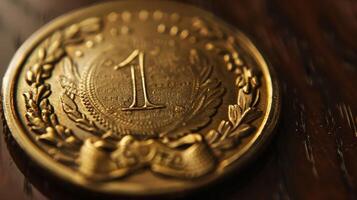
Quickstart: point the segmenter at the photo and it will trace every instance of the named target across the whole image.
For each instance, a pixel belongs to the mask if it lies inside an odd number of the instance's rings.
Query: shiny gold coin
[[[277,121],[280,101],[276,78],[260,52],[245,35],[203,10],[174,2],[121,1],[101,4],[74,12],[54,20],[35,34],[22,46],[13,59],[3,81],[3,92],[4,112],[8,126],[13,136],[27,154],[43,168],[65,181],[97,192],[132,195],[152,195],[191,190],[206,185],[231,172],[242,168],[267,142]]]

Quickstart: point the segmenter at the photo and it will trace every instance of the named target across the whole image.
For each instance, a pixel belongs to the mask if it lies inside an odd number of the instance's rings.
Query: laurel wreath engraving
[[[85,35],[97,32],[100,28],[100,18],[89,18],[77,24],[75,24],[61,31],[57,31],[40,45],[35,56],[30,62],[29,69],[26,74],[26,83],[30,86],[30,90],[24,93],[25,104],[26,108],[26,118],[28,122],[28,125],[33,132],[37,134],[37,140],[57,148],[50,149],[49,153],[57,160],[71,163],[76,155],[74,155],[78,150],[82,143],[82,141],[68,128],[60,124],[52,106],[48,99],[51,93],[50,85],[44,82],[49,78],[54,67],[62,58],[66,56],[65,47],[67,45],[79,43],[83,41]],[[56,149],[58,148],[62,150],[62,151]]]
[[[250,123],[259,117],[262,112],[257,107],[260,98],[259,83],[257,75],[252,70],[244,66],[244,63],[241,59],[237,51],[237,47],[233,37],[229,37],[216,26],[215,25],[209,26],[207,22],[200,18],[196,17],[192,19],[192,27],[202,37],[210,41],[211,42],[206,44],[206,49],[211,51],[214,50],[216,54],[223,55],[223,60],[225,61],[227,70],[232,71],[238,75],[236,79],[237,93],[237,104],[229,105],[228,110],[228,120],[222,120],[217,129],[214,129],[208,132],[205,136],[206,141],[216,154],[220,154],[224,151],[235,147],[241,139],[251,133],[255,128]],[[225,41],[223,44],[219,41]]]
[[[238,90],[237,104],[229,105],[228,110],[228,120],[222,120],[218,128],[214,130],[209,131],[205,138],[208,144],[218,153],[227,150],[236,146],[240,139],[249,134],[255,129],[250,123],[256,119],[260,116],[262,112],[256,107],[259,101],[260,93],[257,89],[258,83],[257,77],[253,74],[251,70],[243,67],[243,73],[236,78],[236,83]]]
[[[121,149],[130,149],[134,152],[141,148],[132,148],[133,143],[139,147],[143,145],[154,144],[165,151],[158,153],[163,154],[171,150],[174,154],[179,153],[179,149],[174,149],[182,145],[193,144],[193,145],[206,143],[198,147],[203,148],[198,151],[197,155],[203,152],[208,153],[201,157],[197,156],[190,161],[196,164],[201,164],[205,162],[215,165],[215,158],[208,156],[212,154],[210,150],[206,151],[205,147],[210,148],[215,153],[216,157],[224,152],[237,146],[242,139],[256,129],[252,124],[262,113],[258,107],[260,96],[258,76],[252,70],[247,68],[236,51],[234,41],[217,28],[211,28],[203,21],[199,19],[193,19],[193,28],[204,38],[209,38],[211,42],[209,46],[214,44],[216,53],[222,55],[228,70],[236,73],[237,102],[228,106],[228,120],[222,120],[217,129],[213,129],[205,134],[199,134],[191,133],[208,124],[222,101],[221,96],[225,93],[218,80],[211,77],[213,68],[209,61],[196,50],[192,49],[190,53],[190,63],[197,72],[199,89],[191,112],[179,127],[179,128],[164,134],[162,138],[143,141],[137,140],[131,136],[118,137],[110,130],[102,130],[81,111],[76,103],[76,96],[79,95],[78,87],[80,76],[76,65],[67,54],[65,49],[67,45],[76,44],[82,42],[86,35],[96,33],[101,29],[101,20],[97,18],[90,18],[55,33],[41,44],[32,60],[26,75],[26,82],[30,87],[29,91],[23,94],[25,101],[27,122],[31,130],[37,135],[36,139],[40,142],[45,143],[52,147],[48,152],[56,160],[69,164],[75,165],[77,157],[82,156],[82,162],[91,162],[80,166],[91,167],[96,160],[92,160],[88,152],[98,153],[87,148],[95,148],[99,153],[92,158],[98,158],[98,155],[105,157],[114,166],[118,166],[132,159],[130,153]],[[69,118],[80,128],[90,133],[96,138],[94,147],[90,143],[90,138],[84,141],[79,138],[67,127],[59,123],[56,113],[48,98],[51,94],[51,87],[45,81],[51,77],[51,72],[58,63],[62,63],[64,74],[60,78],[60,83],[65,92],[61,95],[61,102],[63,110]],[[115,151],[116,147],[121,147],[110,156],[99,151],[101,149],[110,149]],[[173,173],[171,168],[157,170],[160,172],[169,175]],[[118,154],[116,164],[112,159],[113,154]],[[223,45],[218,42],[223,40],[227,42]],[[184,176],[185,173],[180,173],[176,176]],[[145,160],[146,165],[150,160]],[[211,168],[203,173],[207,173]],[[120,177],[125,175],[126,171]]]
[[[221,85],[220,81],[216,79],[211,77],[212,73],[213,67],[214,66],[209,63],[208,59],[195,49],[191,49],[190,55],[189,59],[193,69],[197,71],[198,77],[198,93],[195,98],[197,99],[192,106],[192,109],[187,118],[182,121],[176,129],[172,130],[166,135],[171,138],[177,138],[197,130],[210,122],[211,116],[215,114],[218,106],[222,103],[222,96],[225,90]]]
[[[75,102],[75,98],[78,93],[78,87],[77,89],[78,81],[80,78],[77,67],[68,56],[63,59],[63,65],[64,75],[60,75],[60,85],[64,88],[64,92],[61,96],[62,107],[69,119],[75,122],[76,126],[82,129],[95,135],[100,136],[100,133],[104,131],[98,128],[94,121],[89,120],[87,116],[83,113],[79,111],[77,104]]]

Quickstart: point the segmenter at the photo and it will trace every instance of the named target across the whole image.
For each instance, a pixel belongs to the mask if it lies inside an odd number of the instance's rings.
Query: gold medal
[[[101,4],[70,13],[53,21],[33,35],[20,49],[14,57],[3,80],[3,98],[5,119],[12,135],[27,154],[43,168],[64,181],[101,193],[135,195],[156,195],[189,190],[209,184],[232,171],[239,170],[261,150],[271,136],[279,114],[280,100],[276,77],[260,52],[245,35],[205,11],[184,4],[162,1],[122,1]]]

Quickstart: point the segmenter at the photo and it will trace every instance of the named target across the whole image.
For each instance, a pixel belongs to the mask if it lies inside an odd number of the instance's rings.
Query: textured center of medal
[[[116,128],[121,132],[150,134],[165,131],[165,127],[179,122],[190,108],[192,103],[195,90],[196,79],[188,60],[188,57],[178,57],[179,53],[177,48],[169,48],[168,42],[153,41],[151,44],[146,43],[131,45],[124,45],[115,47],[97,57],[91,66],[88,74],[86,78],[86,90],[89,91],[89,102],[88,106],[93,108],[97,114],[95,117],[105,125]]]

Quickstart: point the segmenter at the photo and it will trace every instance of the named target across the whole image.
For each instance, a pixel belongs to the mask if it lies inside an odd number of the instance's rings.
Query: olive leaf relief
[[[89,18],[79,23],[71,26],[63,30],[55,32],[52,36],[45,40],[39,47],[33,58],[29,60],[29,68],[26,74],[26,82],[30,87],[29,91],[23,94],[25,102],[26,112],[25,118],[26,117],[28,125],[33,132],[37,134],[36,140],[45,143],[55,148],[50,149],[48,152],[57,160],[64,162],[73,163],[73,159],[76,155],[77,150],[81,147],[82,141],[68,128],[59,123],[53,108],[48,99],[51,93],[51,89],[49,84],[45,83],[45,80],[51,77],[51,73],[57,63],[61,61],[66,55],[65,46],[82,42],[85,35],[98,32],[101,26],[101,22],[99,18]]]
[[[74,101],[75,101],[74,97],[72,98],[67,95],[69,94],[63,94],[61,97],[62,108],[67,115],[69,119],[75,122],[78,127],[86,131],[99,136],[100,132],[102,132],[93,121],[89,120],[86,115],[78,110],[78,106],[77,105]]]
[[[237,77],[236,81],[237,89],[238,89],[237,104],[229,105],[228,110],[228,120],[222,120],[218,128],[213,130],[209,131],[205,138],[209,146],[213,149],[216,154],[219,154],[234,147],[239,143],[241,139],[249,134],[256,129],[253,125],[249,124],[260,116],[262,112],[257,107],[259,100],[260,96],[260,92],[258,88],[259,83],[256,75],[251,70],[244,67],[242,73]]]
[[[99,139],[99,138],[111,140],[117,140],[119,139],[116,133],[112,130],[104,130],[98,127],[96,123],[88,118],[86,114],[80,111],[76,102],[75,98],[80,95],[79,88],[80,83],[81,79],[77,66],[70,57],[64,57],[62,63],[63,73],[60,77],[60,84],[64,91],[60,98],[61,98],[61,102],[62,108],[65,113],[70,120],[74,122],[77,127],[91,134]]]
[[[206,56],[196,49],[191,49],[189,59],[191,65],[193,70],[197,73],[198,77],[197,79],[198,83],[198,91],[196,95],[196,99],[192,106],[190,113],[184,118],[182,123],[174,130],[170,130],[167,135],[171,138],[178,138],[183,136],[188,133],[195,131],[203,127],[208,124],[211,120],[212,116],[216,113],[217,109],[222,102],[222,97],[225,91],[225,89],[221,83],[218,79],[212,77],[213,67]]]
[[[69,119],[73,121],[76,125],[78,127],[96,136],[100,136],[103,131],[97,127],[97,126],[93,121],[89,120],[87,116],[83,113],[79,111],[78,107],[75,101],[75,98],[78,94],[78,85],[80,81],[80,76],[78,72],[77,66],[72,62],[71,58],[65,56],[62,63],[64,74],[60,76],[60,83],[65,92],[61,96],[61,102],[64,113],[65,112]]]
[[[244,62],[242,61],[238,52],[237,51],[238,47],[234,38],[229,36],[222,32],[220,28],[214,24],[209,24],[203,19],[197,17],[192,19],[192,28],[200,32],[201,36],[211,41],[206,48],[211,51],[215,48],[216,53],[223,56],[227,70],[232,71],[239,76],[236,79],[237,93],[238,91],[237,104],[229,105],[228,110],[228,120],[222,120],[218,128],[210,131],[205,135],[205,140],[215,153],[219,155],[224,151],[235,147],[243,137],[254,131],[255,127],[250,124],[250,123],[258,118],[262,112],[256,107],[259,101],[260,95],[258,79],[251,69],[244,66]]]

